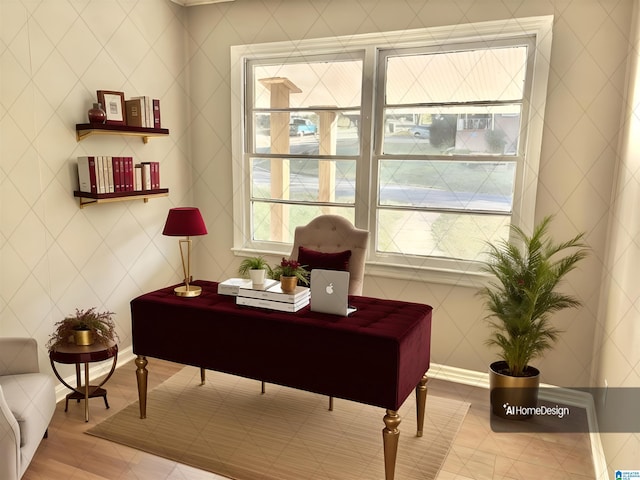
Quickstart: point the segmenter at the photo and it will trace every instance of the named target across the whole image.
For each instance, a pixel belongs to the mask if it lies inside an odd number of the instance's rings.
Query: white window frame
[[[260,254],[289,255],[292,244],[269,242],[252,242],[251,235],[249,195],[251,184],[247,158],[245,114],[245,68],[247,60],[282,57],[346,53],[363,50],[364,59],[361,143],[361,157],[367,160],[358,165],[355,191],[366,194],[356,194],[355,219],[356,226],[374,232],[375,208],[377,200],[376,175],[373,170],[374,138],[373,112],[375,99],[373,89],[377,68],[378,49],[421,47],[464,42],[476,42],[484,45],[496,40],[521,36],[534,36],[535,47],[529,105],[520,120],[527,128],[518,152],[527,161],[517,164],[511,222],[529,232],[533,229],[547,87],[551,49],[553,16],[540,16],[451,26],[372,34],[248,45],[232,46],[230,54],[231,95],[234,240],[233,252],[240,256]],[[371,235],[365,274],[459,285],[476,286],[483,280],[477,262],[422,257],[415,259],[410,256],[383,256],[375,254],[375,235]]]

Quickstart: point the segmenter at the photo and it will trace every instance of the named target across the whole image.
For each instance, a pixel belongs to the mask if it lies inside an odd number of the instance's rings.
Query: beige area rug
[[[328,411],[328,397],[267,383],[266,393],[261,395],[259,382],[207,370],[207,383],[199,386],[199,369],[186,367],[148,394],[146,419],[140,420],[137,401],[85,432],[94,435],[185,464],[238,480],[326,480],[385,479],[382,447],[383,409],[335,398],[334,411]],[[435,479],[468,410],[469,404],[428,395],[423,438],[416,437],[415,396],[411,394],[399,412],[402,418],[396,470],[396,480],[420,480]]]

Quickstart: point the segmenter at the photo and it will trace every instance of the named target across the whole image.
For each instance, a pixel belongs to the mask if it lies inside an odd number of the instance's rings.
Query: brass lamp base
[[[187,285],[182,285],[175,288],[174,291],[175,295],[185,297],[195,297],[200,295],[203,289],[199,286]]]

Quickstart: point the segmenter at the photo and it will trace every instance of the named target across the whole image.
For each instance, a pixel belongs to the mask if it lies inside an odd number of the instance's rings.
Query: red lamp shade
[[[172,236],[193,236],[204,235],[208,233],[202,217],[198,208],[192,207],[181,207],[170,209],[163,231],[163,235]]]

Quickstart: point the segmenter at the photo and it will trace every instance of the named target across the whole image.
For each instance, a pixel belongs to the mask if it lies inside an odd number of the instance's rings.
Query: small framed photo
[[[97,96],[98,100],[102,105],[106,113],[106,124],[115,124],[122,125],[126,124],[124,92],[97,90]]]

